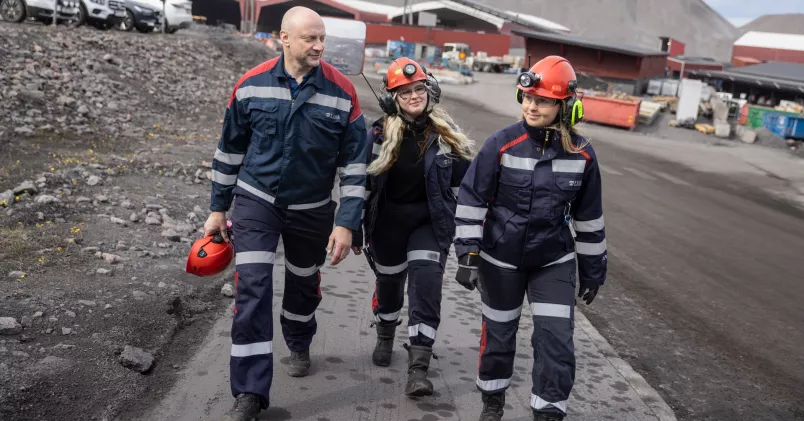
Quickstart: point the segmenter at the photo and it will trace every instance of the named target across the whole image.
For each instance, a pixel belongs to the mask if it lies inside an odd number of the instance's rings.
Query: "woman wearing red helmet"
[[[576,271],[580,285],[578,297],[590,304],[605,280],[607,256],[601,194],[601,181],[596,154],[587,140],[572,128],[582,117],[582,107],[576,97],[577,79],[569,62],[561,57],[550,55],[519,76],[516,96],[522,107],[522,120],[492,135],[478,153],[461,184],[457,210],[455,248],[460,264],[455,280],[470,290],[479,287],[482,304],[482,321],[479,371],[476,383],[484,402],[480,421],[500,421],[503,414],[505,391],[511,384],[518,326],[523,303],[523,296],[527,296],[534,325],[532,336],[533,359],[531,407],[535,421],[558,421],[564,418],[575,375],[575,363],[573,341]]]
[[[366,209],[363,225],[367,244],[366,255],[377,278],[372,306],[377,332],[377,342],[371,359],[378,366],[390,366],[394,338],[404,300],[405,278],[408,277],[409,318],[408,377],[405,393],[411,397],[433,394],[433,385],[426,377],[440,319],[441,291],[444,267],[455,230],[454,220],[458,188],[473,155],[473,144],[454,124],[446,112],[433,106],[440,100],[440,90],[434,78],[430,76],[413,60],[401,58],[392,63],[387,72],[380,104],[386,115],[374,122],[368,133],[374,148],[367,166],[368,179]],[[362,241],[363,235],[355,235],[355,242]],[[358,254],[360,243],[352,249]]]

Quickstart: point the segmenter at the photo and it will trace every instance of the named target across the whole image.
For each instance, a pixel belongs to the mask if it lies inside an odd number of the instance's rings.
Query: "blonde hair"
[[[425,131],[425,142],[419,146],[423,155],[427,147],[427,142],[430,132],[433,131],[437,133],[439,150],[445,153],[451,152],[466,160],[472,160],[474,153],[474,143],[467,136],[460,132],[447,112],[435,106],[430,113],[428,125]],[[367,173],[377,175],[389,170],[392,165],[396,162],[403,138],[406,122],[398,115],[385,116],[383,130],[385,139],[380,153],[377,159],[372,162],[367,169]]]

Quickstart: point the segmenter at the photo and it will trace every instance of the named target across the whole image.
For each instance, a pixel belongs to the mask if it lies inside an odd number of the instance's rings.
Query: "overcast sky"
[[[752,20],[757,17],[767,14],[798,13],[804,13],[804,0],[703,0],[705,1],[733,24],[738,27]]]

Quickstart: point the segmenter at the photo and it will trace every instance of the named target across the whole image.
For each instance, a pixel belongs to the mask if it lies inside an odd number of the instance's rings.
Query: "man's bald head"
[[[284,14],[281,25],[281,30],[291,33],[295,31],[304,28],[317,27],[324,28],[324,23],[319,14],[311,9],[301,6],[295,6],[290,9]]]
[[[324,39],[326,34],[324,22],[320,15],[307,7],[297,6],[290,9],[284,14],[281,25],[280,38],[282,42],[286,65],[287,69],[296,69],[305,74],[310,69],[319,65],[324,49]]]

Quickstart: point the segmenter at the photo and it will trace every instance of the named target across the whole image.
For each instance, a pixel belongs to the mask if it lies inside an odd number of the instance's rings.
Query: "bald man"
[[[310,363],[309,348],[317,327],[315,311],[321,301],[320,272],[329,252],[331,265],[336,265],[346,257],[352,244],[352,235],[360,227],[365,190],[365,158],[369,149],[364,120],[353,84],[334,67],[323,61],[325,26],[319,15],[308,8],[294,7],[284,15],[280,35],[284,53],[246,72],[235,86],[226,109],[222,133],[213,161],[211,204],[211,214],[205,225],[206,235],[221,232],[226,237],[226,213],[234,201],[231,217],[236,269],[236,292],[230,365],[231,390],[237,401],[225,420],[248,421],[268,406],[273,374],[272,342],[273,338],[272,302],[273,288],[272,276],[279,239],[283,240],[285,252],[285,283],[280,320],[284,339],[291,352],[288,374],[295,377],[307,376]],[[330,196],[336,174],[340,177],[339,208]]]

